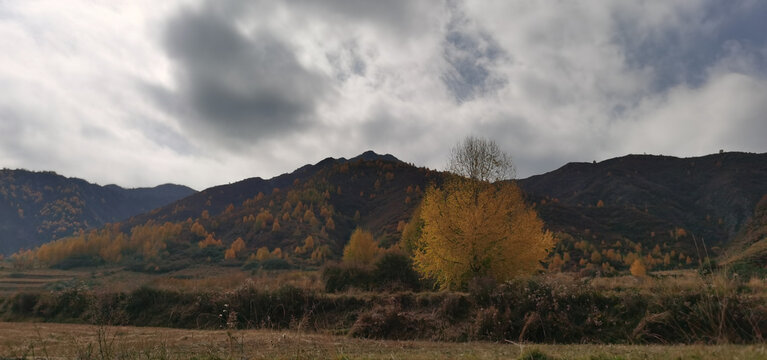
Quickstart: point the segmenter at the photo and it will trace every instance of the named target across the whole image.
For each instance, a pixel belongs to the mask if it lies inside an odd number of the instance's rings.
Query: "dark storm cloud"
[[[171,19],[167,25],[163,42],[164,48],[177,67],[175,77],[177,89],[164,96],[161,89],[155,91],[155,98],[174,110],[184,121],[199,133],[217,135],[227,142],[259,139],[277,134],[283,134],[307,126],[318,102],[330,90],[325,77],[301,66],[290,46],[270,32],[263,30],[255,30],[251,33],[246,33],[237,26],[238,13],[228,13],[219,8],[204,7],[200,10],[184,10]]]
[[[695,87],[703,85],[708,79],[710,68],[725,57],[733,55],[744,56],[748,59],[746,63],[731,64],[730,71],[765,74],[767,70],[767,54],[763,50],[767,45],[767,1],[715,1],[704,3],[703,7],[697,11],[680,12],[675,20],[652,26],[643,23],[644,18],[636,17],[634,13],[625,11],[618,11],[613,15],[616,22],[614,41],[624,49],[627,65],[634,68],[651,68],[655,74],[653,80],[656,91],[662,91],[680,84],[685,84]]]
[[[504,50],[502,49],[491,35],[479,29],[471,28],[469,20],[457,9],[453,9],[454,15],[448,24],[443,44],[443,56],[449,66],[443,74],[442,79],[446,87],[458,103],[468,101],[496,90],[504,86],[507,80],[501,75],[493,72],[493,66],[506,57]]]

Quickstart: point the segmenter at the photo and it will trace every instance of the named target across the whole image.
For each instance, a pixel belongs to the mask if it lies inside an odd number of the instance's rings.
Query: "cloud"
[[[246,33],[237,26],[236,13],[218,13],[205,6],[199,9],[185,9],[168,21],[164,36],[163,45],[169,56],[175,63],[175,87],[168,95],[157,98],[190,126],[197,136],[215,136],[221,145],[232,143],[257,141],[264,138],[281,135],[309,126],[318,102],[332,91],[325,76],[306,68],[299,63],[291,48],[274,34],[265,30],[257,30],[253,33]]]
[[[613,40],[623,49],[628,66],[636,68],[648,68],[652,70],[654,90],[661,91],[680,84],[703,86],[709,79],[707,71],[737,46],[738,50],[751,57],[753,62],[749,71],[765,73],[767,66],[767,57],[759,51],[767,46],[767,38],[763,35],[767,28],[763,19],[767,12],[767,3],[755,1],[712,2],[702,1],[686,2],[666,2],[648,3],[626,2],[615,8],[613,12],[615,23]]]
[[[508,61],[505,52],[491,35],[479,28],[476,24],[469,20],[458,6],[454,5],[451,12],[451,16],[445,32],[443,46],[443,56],[448,65],[441,78],[458,103],[471,100],[478,96],[484,96],[506,85],[507,79],[494,69],[498,62]]]
[[[0,166],[53,170],[103,183],[143,186],[174,181],[202,188],[254,176],[270,177],[329,156],[354,156],[368,149],[390,153],[419,165],[443,168],[451,145],[468,134],[493,138],[514,157],[520,178],[550,170],[571,161],[592,161],[638,152],[688,156],[727,150],[766,151],[763,139],[767,136],[764,119],[767,78],[767,4],[760,1],[609,2],[595,1],[544,2],[492,0],[409,1],[296,0],[285,2],[230,0],[135,1],[118,3],[37,1],[0,3],[0,88]]]

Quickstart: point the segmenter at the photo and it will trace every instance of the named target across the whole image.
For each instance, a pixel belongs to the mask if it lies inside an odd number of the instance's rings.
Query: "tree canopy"
[[[464,169],[456,174],[468,176],[450,179],[441,187],[432,186],[427,190],[422,204],[420,217],[423,222],[423,228],[414,253],[416,267],[425,276],[432,278],[443,288],[462,288],[474,277],[492,277],[499,281],[505,281],[518,276],[535,272],[554,244],[553,235],[544,229],[544,225],[534,209],[526,204],[522,192],[514,182],[490,182],[501,179],[513,169],[509,156],[502,153],[494,142],[484,139],[468,138],[454,150],[450,169]]]

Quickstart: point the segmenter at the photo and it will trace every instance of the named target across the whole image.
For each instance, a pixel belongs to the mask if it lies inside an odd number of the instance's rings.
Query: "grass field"
[[[104,267],[85,269],[59,270],[53,269],[13,269],[0,261],[0,296],[12,294],[17,292],[56,291],[71,288],[77,286],[101,292],[128,292],[143,286],[150,286],[157,289],[195,291],[201,290],[224,291],[235,289],[247,280],[264,289],[276,288],[283,285],[290,285],[301,288],[319,290],[323,288],[318,272],[293,270],[271,272],[267,271],[251,272],[235,267],[207,266],[203,265],[161,274],[151,274],[126,271],[120,267]]]
[[[245,330],[237,331],[212,331],[130,327],[102,327],[87,325],[40,323],[0,323],[0,353],[4,358],[53,359],[99,359],[108,358],[131,359],[329,359],[514,359],[534,351],[558,359],[767,359],[767,345],[718,345],[714,346],[690,345],[548,345],[478,342],[452,343],[421,341],[384,341],[355,339],[347,337],[288,331]]]

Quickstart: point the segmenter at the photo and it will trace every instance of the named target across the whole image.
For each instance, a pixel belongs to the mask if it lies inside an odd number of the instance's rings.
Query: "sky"
[[[551,171],[571,161],[600,161],[634,152],[689,157],[725,151],[767,152],[767,1],[731,0],[626,1],[400,0],[183,1],[171,0],[0,0],[0,167],[52,171],[98,183],[135,187],[177,183],[200,189],[257,176],[268,178],[329,157],[352,157],[368,150],[392,154],[415,165],[444,170],[452,146],[468,135],[490,138],[513,157],[519,179]]]

